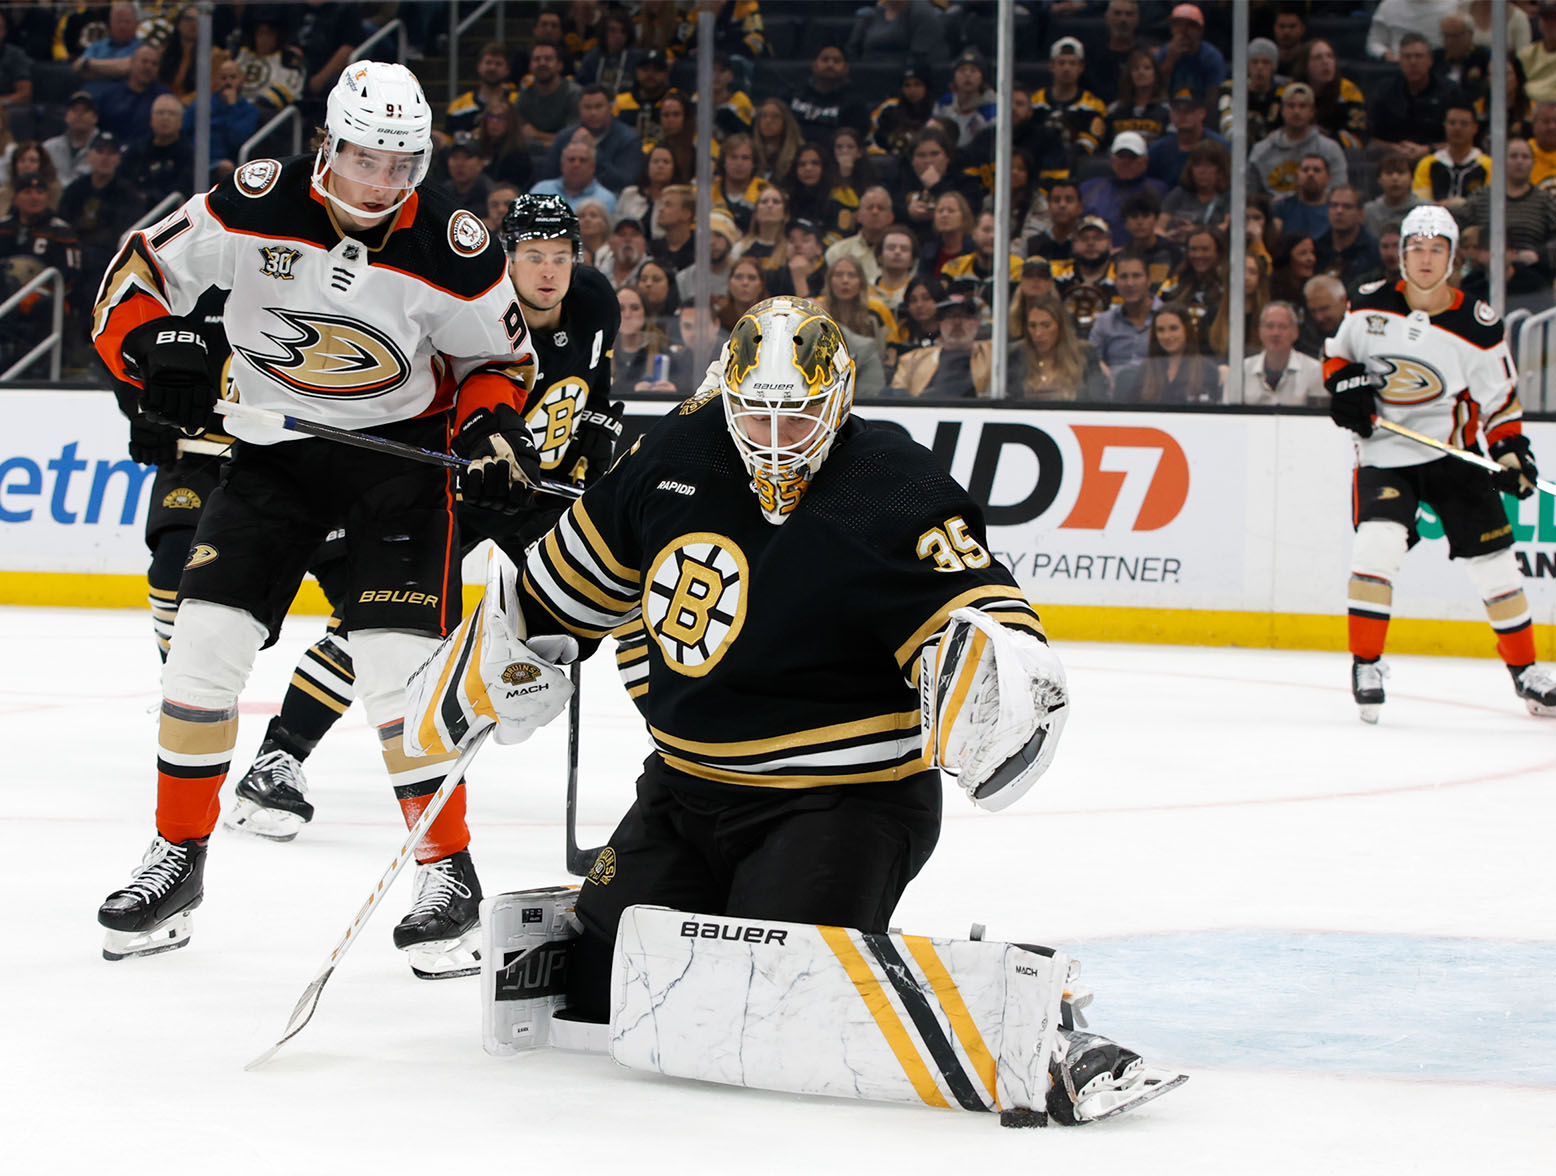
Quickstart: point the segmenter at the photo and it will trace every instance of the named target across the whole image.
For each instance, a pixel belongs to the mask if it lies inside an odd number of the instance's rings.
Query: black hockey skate
[[[1523,699],[1530,713],[1537,716],[1556,716],[1556,674],[1546,667],[1531,663],[1520,667],[1508,666],[1517,694]]]
[[[209,839],[203,838],[174,843],[158,835],[149,847],[127,886],[111,893],[99,908],[98,921],[107,929],[102,956],[111,961],[169,951],[184,946],[190,938],[192,923],[190,912],[200,905],[203,895],[203,869]]]
[[[312,819],[315,807],[305,799],[307,789],[301,761],[275,740],[265,739],[252,765],[235,787],[236,801],[222,821],[225,828],[280,842],[294,840],[303,825]]]
[[[1137,1053],[1099,1035],[1060,1029],[1055,1054],[1049,1065],[1051,1083],[1045,1106],[1051,1121],[1070,1126],[1112,1117],[1154,1099],[1187,1081],[1187,1074],[1148,1067]]]
[[[1385,700],[1385,694],[1383,682],[1388,672],[1387,667],[1378,659],[1369,660],[1353,657],[1352,674],[1352,687],[1353,697],[1359,709],[1359,716],[1365,723],[1377,724],[1380,709]]]
[[[430,864],[418,864],[416,902],[392,932],[395,946],[409,954],[412,971],[418,978],[431,980],[477,974],[480,969],[479,908],[483,893],[467,849]]]

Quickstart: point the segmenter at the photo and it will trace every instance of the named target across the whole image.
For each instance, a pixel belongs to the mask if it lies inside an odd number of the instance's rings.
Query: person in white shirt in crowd
[[[1300,327],[1296,310],[1290,303],[1275,300],[1265,307],[1259,318],[1258,335],[1262,350],[1245,358],[1241,396],[1241,403],[1256,405],[1298,405],[1327,403],[1322,366],[1318,360],[1294,349]],[[1235,390],[1228,389],[1227,403],[1237,403]]]
[[[95,99],[85,91],[78,91],[70,96],[64,112],[65,131],[42,141],[42,147],[54,164],[62,186],[68,186],[73,180],[90,173],[91,169],[87,154],[97,131],[97,115]]]

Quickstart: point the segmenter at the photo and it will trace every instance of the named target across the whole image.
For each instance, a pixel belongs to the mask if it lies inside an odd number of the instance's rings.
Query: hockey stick
[[[1374,417],[1374,425],[1441,451],[1446,454],[1496,473],[1501,472],[1509,468],[1494,460],[1447,444],[1432,437],[1380,417]],[[1547,494],[1556,496],[1556,483],[1547,478],[1539,478],[1534,481],[1537,488]]]
[[[218,401],[215,407],[218,413],[236,420],[337,441],[349,445],[403,457],[412,460],[462,471],[470,464],[469,460],[455,455],[322,423],[307,421],[279,412],[231,401]],[[572,499],[581,496],[582,486],[573,483],[542,478],[535,486],[536,491]]]
[[[573,690],[569,703],[568,765],[565,810],[566,822],[566,869],[572,875],[582,877],[587,875],[604,846],[580,850],[576,835],[576,808],[581,718],[581,661],[575,660],[570,667]]]
[[[422,839],[462,779],[465,771],[479,749],[496,726],[488,721],[474,735],[450,768],[439,788],[430,798],[420,817],[410,829],[391,862],[363,903],[352,922],[323,965],[308,984],[294,1007],[284,1032],[274,1045],[245,1065],[245,1071],[252,1071],[270,1060],[284,1044],[299,1033],[309,1022],[317,1006],[323,988],[348,949],[408,860],[414,848]]]

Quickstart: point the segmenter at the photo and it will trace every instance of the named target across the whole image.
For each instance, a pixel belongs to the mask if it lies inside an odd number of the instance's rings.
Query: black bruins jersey
[[[567,464],[567,451],[579,412],[590,405],[602,406],[609,396],[611,381],[611,357],[620,317],[616,295],[608,280],[596,268],[579,264],[574,267],[569,290],[562,302],[562,316],[557,327],[532,330],[530,340],[537,361],[534,383],[524,411],[527,427],[540,455],[542,468],[549,473]]]
[[[521,580],[530,632],[566,630],[590,643],[618,631],[622,672],[664,763],[694,778],[721,784],[790,789],[904,780],[923,772],[916,677],[920,650],[939,636],[953,608],[975,605],[1007,625],[1042,635],[1038,618],[1009,573],[986,549],[981,510],[923,448],[893,429],[851,418],[799,505],[780,527],[765,522],[726,426],[718,395],[700,393],[656,424],[528,553]]]

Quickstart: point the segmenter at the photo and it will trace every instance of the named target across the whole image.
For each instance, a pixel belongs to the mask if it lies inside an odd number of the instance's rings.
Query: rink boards
[[[1036,603],[1049,629],[1062,639],[1343,649],[1353,445],[1325,416],[1236,413],[1109,412],[1062,409],[949,408],[885,403],[859,407],[861,416],[899,426],[930,449],[987,509],[989,543]],[[153,473],[127,460],[127,427],[109,392],[17,390],[0,399],[0,603],[134,607],[145,600],[143,529]],[[1398,651],[1486,655],[1492,648],[1482,609],[1461,570],[1449,564],[1435,518],[1422,516],[1422,541],[1408,557],[1395,592],[1390,647]],[[1556,501],[1544,496],[1508,506],[1543,657],[1556,655]],[[1556,423],[1527,423],[1535,454],[1556,465]],[[628,404],[629,433],[645,427],[671,406],[662,401]],[[299,600],[299,610],[322,611],[322,599],[310,583]]]

